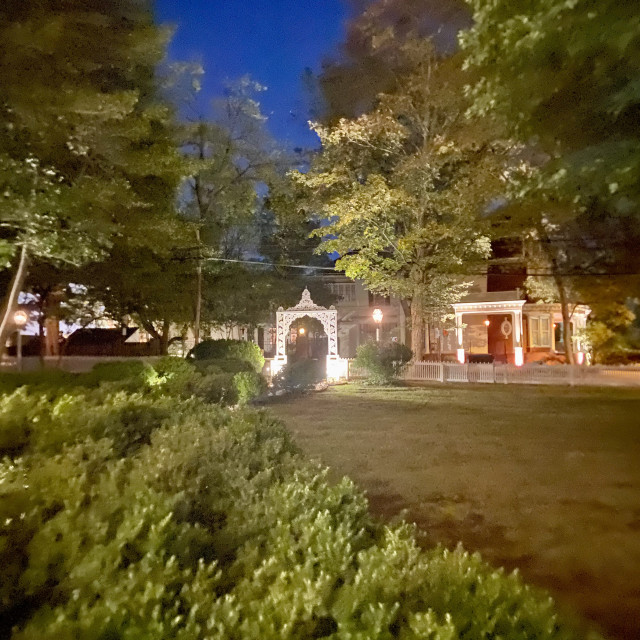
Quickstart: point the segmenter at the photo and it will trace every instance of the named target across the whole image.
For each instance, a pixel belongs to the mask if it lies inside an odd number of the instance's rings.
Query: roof
[[[68,340],[68,344],[74,346],[101,344],[118,344],[124,342],[138,330],[136,327],[128,327],[121,329],[87,328],[78,329],[69,336]]]

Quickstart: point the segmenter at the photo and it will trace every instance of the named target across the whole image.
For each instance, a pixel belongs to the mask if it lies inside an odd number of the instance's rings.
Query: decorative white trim
[[[305,287],[300,301],[295,306],[285,310],[281,307],[277,310],[276,359],[286,361],[286,333],[293,322],[297,319],[306,316],[319,320],[322,324],[328,338],[328,357],[338,357],[337,320],[337,311],[334,306],[327,308],[313,303],[309,291]]]
[[[526,300],[514,300],[508,301],[487,302],[457,303],[452,304],[456,314],[487,314],[496,312],[513,313],[521,312]]]

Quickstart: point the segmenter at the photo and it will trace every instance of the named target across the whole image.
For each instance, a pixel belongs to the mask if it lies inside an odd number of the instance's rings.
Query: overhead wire
[[[636,271],[616,272],[556,272],[540,270],[528,271],[524,274],[512,273],[507,272],[490,274],[486,271],[466,272],[452,272],[451,275],[470,276],[481,276],[490,275],[498,277],[502,276],[506,277],[520,275],[539,277],[551,277],[555,276],[568,277],[597,277],[632,276],[640,276],[640,272]],[[215,257],[206,257],[199,260],[206,261],[247,264],[256,266],[269,267],[290,268],[323,271],[329,271],[335,273],[341,273],[333,267],[327,267],[312,265],[305,265],[286,263],[276,263],[251,260],[234,259]],[[199,258],[194,257],[189,259],[196,260]]]

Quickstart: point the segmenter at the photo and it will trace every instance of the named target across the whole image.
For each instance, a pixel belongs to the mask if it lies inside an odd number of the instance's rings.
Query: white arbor
[[[347,361],[339,357],[338,350],[337,325],[338,321],[337,311],[333,305],[329,309],[314,303],[306,287],[299,302],[294,306],[286,310],[281,306],[277,312],[276,355],[272,362],[271,369],[273,376],[287,363],[286,346],[286,335],[292,323],[296,320],[306,316],[319,320],[322,324],[328,338],[327,373],[327,379],[338,379],[347,376]]]

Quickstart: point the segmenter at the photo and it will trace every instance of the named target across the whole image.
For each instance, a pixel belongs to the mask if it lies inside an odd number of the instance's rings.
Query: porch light
[[[490,325],[490,321],[489,319],[485,319],[484,321],[484,325],[487,327],[491,326]]]

